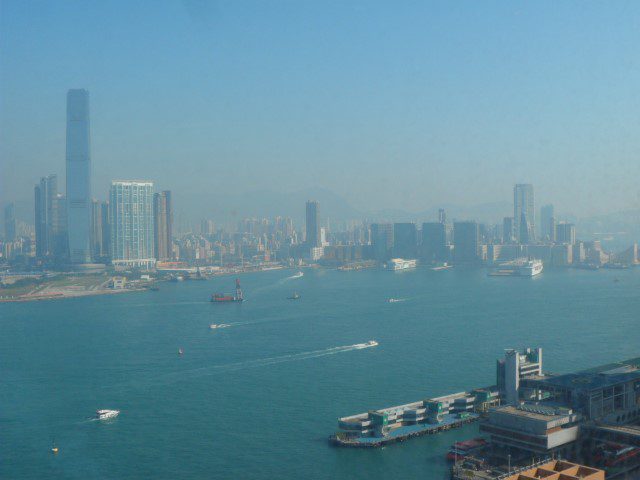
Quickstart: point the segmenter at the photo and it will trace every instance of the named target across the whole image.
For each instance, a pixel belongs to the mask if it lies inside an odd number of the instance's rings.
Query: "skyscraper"
[[[440,208],[438,212],[438,222],[444,224],[446,224],[446,213],[444,209],[442,208]]]
[[[534,197],[533,185],[529,184],[516,184],[514,187],[514,229],[518,242],[525,243],[535,240]],[[522,237],[527,237],[526,239]]]
[[[514,229],[514,217],[504,217],[503,222],[503,244],[509,244],[513,242],[515,238]]]
[[[97,262],[103,255],[103,242],[102,211],[101,204],[97,199],[92,199],[91,206],[91,247],[92,259]]]
[[[415,259],[417,256],[417,229],[415,223],[394,223],[393,255],[397,257],[409,259]]]
[[[449,260],[448,259],[446,223],[438,221],[440,222],[433,222],[423,223],[422,228],[422,238],[421,255],[425,262],[440,262]]]
[[[111,186],[110,196],[111,255],[114,266],[150,268],[155,264],[154,251],[153,193],[153,183],[149,182],[125,181],[114,181]]]
[[[68,91],[67,96],[66,160],[66,186],[68,225],[69,249],[71,263],[87,263],[91,261],[91,176],[90,143],[89,92],[83,89],[73,89]]]
[[[57,175],[50,175],[41,178],[40,183],[35,186],[34,190],[35,212],[36,257],[41,258],[53,256],[54,252],[54,220],[57,215],[57,203],[54,201],[57,197]]]
[[[171,199],[171,191],[162,191],[164,192],[154,194],[154,201],[153,205],[154,213],[154,228],[155,250],[155,258],[160,261],[166,261],[171,259],[173,255],[172,240],[172,227],[173,219]]]
[[[559,243],[575,245],[576,241],[576,230],[574,224],[564,222],[560,222],[557,226],[556,236],[558,244]]]
[[[321,246],[319,215],[319,205],[317,201],[306,201],[306,245],[311,248]]]
[[[474,221],[454,222],[454,259],[455,263],[473,263],[479,260],[480,231],[478,223]]]
[[[550,204],[541,207],[540,212],[540,229],[541,239],[545,241],[553,241],[554,239],[552,233],[553,228],[554,230],[553,218],[554,220],[554,206]]]
[[[111,251],[111,231],[110,227],[109,206],[109,202],[101,202],[100,206],[101,214],[102,238],[102,255],[105,257],[110,257]]]
[[[373,223],[371,226],[371,241],[373,249],[373,253],[376,260],[383,262],[391,258],[391,254],[394,243],[394,228],[392,224],[388,223]]]
[[[10,203],[5,206],[4,211],[4,237],[5,241],[9,242],[13,242],[16,238],[16,226],[15,211],[15,207],[13,203]]]

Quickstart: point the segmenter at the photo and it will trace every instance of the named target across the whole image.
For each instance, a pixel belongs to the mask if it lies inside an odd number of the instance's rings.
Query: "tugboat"
[[[287,298],[287,299],[292,300],[296,300],[302,297],[296,292],[294,292],[292,296],[288,297]]]
[[[240,284],[239,279],[236,279],[236,291],[235,295],[216,293],[211,296],[211,302],[216,303],[224,303],[239,302],[243,302],[243,293]]]

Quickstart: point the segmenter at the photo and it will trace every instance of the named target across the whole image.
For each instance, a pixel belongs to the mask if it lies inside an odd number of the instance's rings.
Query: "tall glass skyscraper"
[[[89,91],[82,89],[72,89],[67,92],[66,164],[66,187],[68,226],[69,250],[71,263],[89,263],[91,259],[90,239],[91,235],[91,175],[90,142]]]
[[[173,257],[172,240],[172,225],[173,219],[171,199],[171,191],[164,191],[154,195],[154,223],[155,253],[156,259],[160,261],[165,261],[169,260]]]
[[[534,196],[533,185],[529,184],[516,184],[514,187],[514,232],[519,243],[527,243],[535,239]]]
[[[117,266],[150,268],[155,264],[154,251],[153,182],[121,181],[114,181],[111,186],[110,193],[110,205],[111,251],[112,263]]]
[[[306,206],[306,242],[307,246],[312,248],[321,246],[319,215],[319,206],[317,201],[307,201]]]

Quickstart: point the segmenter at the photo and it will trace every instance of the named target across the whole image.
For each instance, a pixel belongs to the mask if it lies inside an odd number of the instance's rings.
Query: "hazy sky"
[[[347,198],[357,209],[374,210],[387,207],[419,211],[440,203],[470,204],[511,200],[513,183],[530,182],[536,186],[537,203],[555,202],[556,209],[580,215],[640,207],[640,1],[580,2],[478,2],[266,1],[40,2],[3,0],[0,4],[0,121],[1,201],[31,199],[37,178],[50,172],[64,176],[65,95],[68,88],[87,88],[91,95],[93,181],[95,197],[104,198],[111,178],[149,179],[177,193],[292,191],[323,187]]]

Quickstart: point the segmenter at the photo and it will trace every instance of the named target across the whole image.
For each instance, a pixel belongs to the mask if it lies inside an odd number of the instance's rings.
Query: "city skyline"
[[[632,19],[640,6],[627,4],[628,14],[621,18],[605,6],[555,5],[551,17],[543,4],[446,10],[427,3],[404,9],[376,3],[367,9],[340,3],[295,5],[288,9],[258,6],[248,32],[241,19],[254,12],[248,6],[228,4],[208,9],[194,2],[158,6],[158,30],[141,21],[116,43],[103,45],[105,29],[126,28],[149,13],[143,6],[129,7],[130,16],[122,17],[119,2],[99,7],[96,17],[71,7],[48,5],[42,18],[32,18],[28,8],[18,2],[2,3],[4,40],[0,154],[2,161],[0,204],[33,202],[25,192],[44,172],[62,174],[64,143],[62,92],[79,85],[92,91],[93,196],[106,199],[109,182],[116,178],[148,178],[149,170],[162,163],[153,180],[160,189],[171,188],[178,203],[191,212],[200,202],[196,196],[243,194],[259,197],[259,191],[289,192],[322,188],[335,192],[359,211],[376,212],[386,208],[419,211],[445,202],[463,205],[496,202],[508,197],[512,183],[535,183],[538,197],[561,207],[563,212],[581,217],[638,208],[638,188],[633,180],[640,172],[634,157],[640,146],[635,130],[638,98],[634,87],[640,71],[629,49],[618,48],[636,35]],[[330,27],[326,37],[302,26],[325,20]],[[37,52],[19,40],[28,20]],[[264,56],[264,46],[297,45],[272,57]],[[583,33],[598,29],[604,41],[585,43]],[[272,21],[293,25],[291,30],[272,32]],[[150,57],[137,55],[148,43],[158,46]],[[164,27],[174,31],[170,42],[160,33]],[[220,15],[228,21],[223,29],[214,28]],[[60,61],[51,51],[68,51]],[[46,86],[34,72],[46,72]],[[77,26],[83,31],[83,42],[77,42]],[[344,18],[345,24],[334,25],[333,18]],[[389,164],[400,174],[390,177]]]

